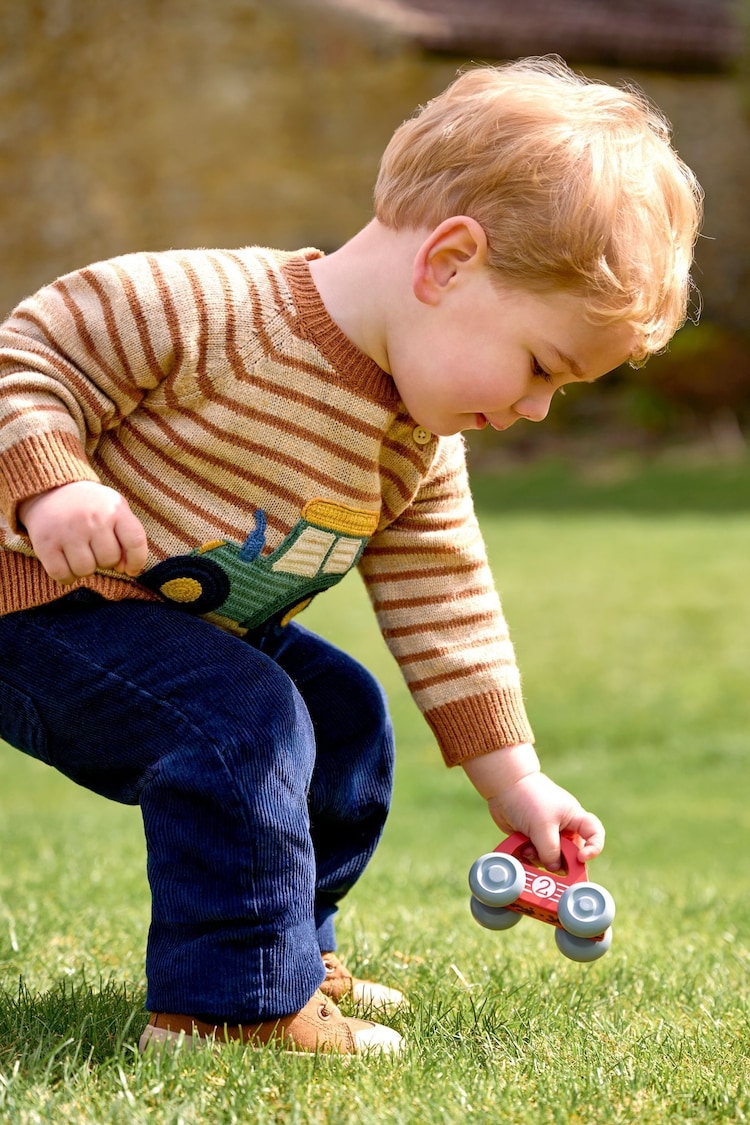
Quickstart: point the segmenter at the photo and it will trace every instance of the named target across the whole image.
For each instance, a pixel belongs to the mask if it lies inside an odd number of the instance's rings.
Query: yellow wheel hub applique
[[[160,591],[165,598],[174,602],[183,603],[191,603],[198,600],[203,592],[203,587],[198,580],[188,577],[180,577],[164,582],[160,587]]]

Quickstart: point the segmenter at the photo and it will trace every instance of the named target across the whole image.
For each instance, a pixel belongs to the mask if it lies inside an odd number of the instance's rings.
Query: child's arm
[[[531,837],[542,862],[554,871],[559,864],[560,831],[577,832],[584,839],[581,860],[593,859],[603,848],[604,830],[599,820],[584,810],[575,798],[543,774],[531,742],[532,734],[526,714],[514,652],[487,560],[482,536],[473,510],[462,445],[454,439],[443,439],[435,463],[403,516],[381,530],[365,551],[360,565],[386,641],[400,665],[416,701],[431,726],[448,766],[460,765],[484,799],[494,820],[504,832],[521,831]]]
[[[227,365],[225,338],[211,323],[210,309],[225,310],[225,298],[213,299],[223,286],[222,275],[204,271],[211,283],[202,287],[194,279],[200,252],[166,252],[162,254],[134,254],[98,263],[64,276],[23,301],[0,327],[0,510],[11,535],[21,533],[19,507],[23,502],[72,483],[101,482],[94,462],[105,432],[127,431],[127,418],[153,394],[160,404],[195,394],[198,371],[212,370],[215,363]],[[207,309],[206,319],[192,314],[199,291],[201,308]],[[124,571],[130,574],[129,539],[125,544]],[[104,493],[96,493],[95,513],[99,513]],[[111,544],[103,549],[107,557],[114,555]]]
[[[115,490],[94,481],[77,481],[48,490],[22,502],[18,509],[19,519],[25,527],[37,557],[52,578],[65,585],[94,572],[98,568],[104,568],[135,576],[144,568],[147,557],[147,538],[142,524],[130,509],[126,500]]]
[[[523,743],[498,749],[463,762],[463,768],[475,788],[487,802],[490,814],[497,825],[505,832],[520,831],[530,837],[544,866],[553,871],[560,867],[560,832],[565,831],[577,834],[585,841],[578,854],[583,863],[598,856],[604,845],[604,828],[598,818],[585,810],[573,796],[541,772],[536,752],[531,744]]]

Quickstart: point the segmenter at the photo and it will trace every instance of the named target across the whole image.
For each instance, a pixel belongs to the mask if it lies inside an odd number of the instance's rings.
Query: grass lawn
[[[391,981],[408,993],[412,1005],[393,1021],[409,1038],[404,1060],[352,1064],[237,1051],[140,1060],[132,1047],[144,1022],[142,961],[149,909],[139,815],[94,797],[7,748],[0,748],[0,1121],[16,1123],[320,1123],[572,1125],[733,1122],[750,1120],[750,911],[747,870],[750,851],[748,636],[750,629],[750,467],[618,469],[577,475],[561,464],[476,479],[477,504],[521,664],[529,709],[547,771],[603,816],[609,845],[590,873],[613,893],[618,907],[612,950],[593,965],[576,965],[558,955],[551,928],[526,920],[505,934],[478,928],[468,912],[466,875],[474,857],[494,847],[500,836],[460,770],[446,770],[376,631],[359,581],[352,577],[310,609],[304,622],[338,641],[380,674],[389,691],[399,738],[399,766],[393,812],[379,854],[341,912],[340,947],[355,970]]]

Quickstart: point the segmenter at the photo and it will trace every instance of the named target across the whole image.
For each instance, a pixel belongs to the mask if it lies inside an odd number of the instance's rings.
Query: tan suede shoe
[[[392,1029],[373,1022],[344,1016],[330,999],[318,990],[299,1013],[249,1026],[213,1025],[185,1015],[162,1013],[152,1014],[139,1042],[139,1049],[142,1054],[151,1044],[155,1049],[172,1048],[183,1045],[188,1049],[202,1045],[219,1046],[231,1041],[240,1041],[252,1048],[259,1048],[269,1044],[284,1050],[304,1052],[325,1052],[352,1056],[370,1053],[400,1053],[404,1047],[402,1037]]]
[[[365,1007],[382,1011],[392,1011],[404,1004],[405,1000],[403,993],[396,989],[367,980],[356,978],[332,951],[321,954],[326,971],[326,978],[320,987],[321,991],[337,1004],[344,998],[350,998],[356,1003]]]

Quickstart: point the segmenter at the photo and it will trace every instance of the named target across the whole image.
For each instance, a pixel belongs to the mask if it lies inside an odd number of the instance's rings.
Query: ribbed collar
[[[291,291],[298,318],[296,329],[298,335],[313,344],[324,357],[334,366],[342,381],[362,396],[385,406],[396,406],[400,401],[398,392],[391,376],[354,344],[343,332],[329,314],[314,283],[308,261],[321,255],[319,251],[305,250],[300,255],[291,257],[283,263],[282,271]]]

